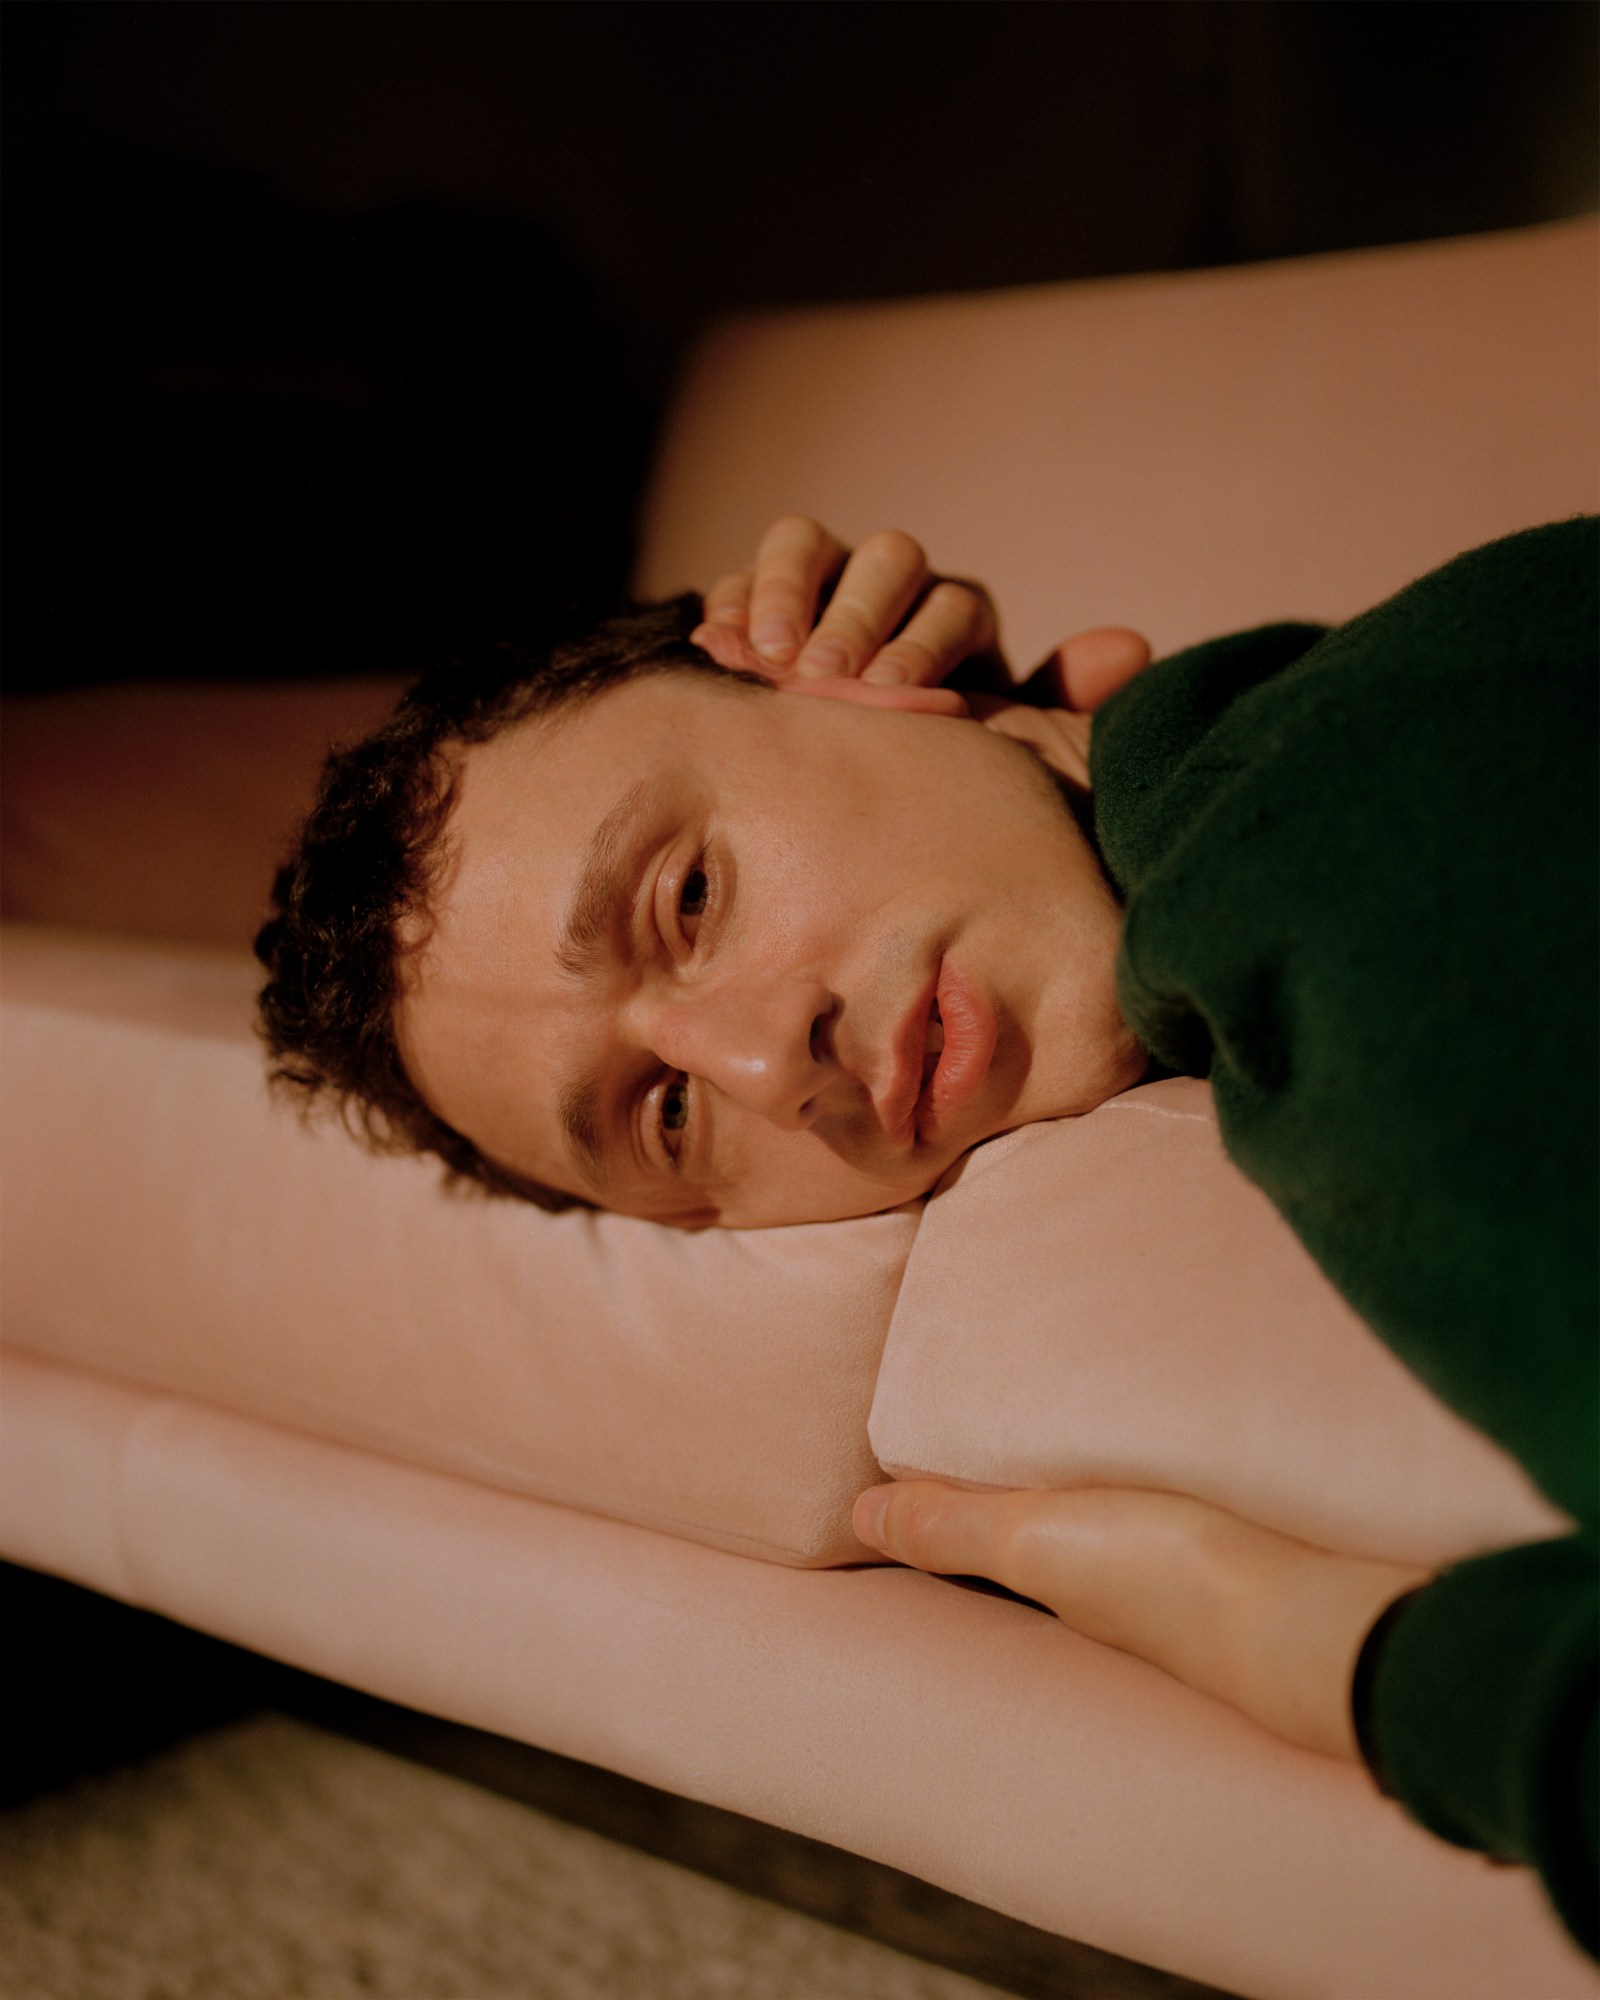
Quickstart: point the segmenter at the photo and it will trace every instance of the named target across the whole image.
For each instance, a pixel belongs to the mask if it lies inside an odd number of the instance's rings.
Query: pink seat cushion
[[[1498,1867],[1420,1830],[1354,1766],[1279,1742],[1231,1710],[1037,1612],[903,1569],[796,1572],[416,1468],[6,1352],[0,1374],[0,1549],[385,1698],[557,1751],[866,1854],[1042,1927],[1241,1994],[1301,2000],[1596,2000],[1595,1969],[1559,1929],[1530,1871]]]

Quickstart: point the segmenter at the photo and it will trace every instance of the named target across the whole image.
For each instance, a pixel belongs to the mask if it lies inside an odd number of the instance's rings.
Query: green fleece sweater
[[[1600,1589],[1597,1439],[1600,1405],[1600,1113],[1597,894],[1597,523],[1584,519],[1523,533],[1461,557],[1345,627],[1276,626],[1203,645],[1158,664],[1120,693],[1097,717],[1092,758],[1097,837],[1128,910],[1118,978],[1126,1017],[1161,1064],[1211,1078],[1223,1137],[1234,1160],[1273,1200],[1334,1283],[1415,1374],[1519,1460],[1578,1532],[1459,1563],[1428,1584],[1375,1634],[1362,1676],[1371,1701],[1363,1732],[1378,1775],[1422,1823],[1449,1840],[1538,1866],[1567,1926],[1595,1953]]]

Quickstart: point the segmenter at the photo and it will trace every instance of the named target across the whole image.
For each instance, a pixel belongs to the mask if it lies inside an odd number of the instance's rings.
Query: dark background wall
[[[7,308],[5,662],[12,691],[135,675],[257,675],[405,669],[493,631],[532,636],[568,601],[620,587],[654,425],[684,341],[705,316],[741,307],[979,287],[1228,262],[1489,229],[1578,212],[1596,201],[1596,7],[1592,1],[946,0],[549,0],[543,4],[11,0],[4,13]]]

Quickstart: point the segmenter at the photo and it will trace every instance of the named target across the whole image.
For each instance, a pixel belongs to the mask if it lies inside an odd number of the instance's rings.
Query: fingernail
[[[883,1524],[891,1491],[890,1487],[884,1486],[864,1492],[855,1503],[853,1519],[855,1532],[860,1540],[869,1546],[882,1550],[884,1546]]]
[[[842,642],[833,638],[823,638],[812,641],[797,663],[797,672],[807,677],[822,678],[837,678],[846,675],[849,669],[849,653]]]
[[[757,651],[772,662],[783,663],[792,658],[798,646],[800,636],[793,624],[783,616],[771,616],[761,622],[751,634],[752,643]]]
[[[911,677],[904,663],[893,657],[876,661],[860,677],[866,682],[883,685],[904,685]]]

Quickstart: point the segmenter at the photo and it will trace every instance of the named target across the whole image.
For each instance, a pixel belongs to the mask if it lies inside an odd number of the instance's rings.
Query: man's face
[[[661,673],[457,753],[458,790],[419,947],[404,957],[396,1030],[410,1077],[434,1111],[505,1168],[621,1212],[688,1225],[760,1226],[861,1216],[920,1195],[970,1146],[1027,1121],[1082,1112],[1138,1080],[1145,1059],[1116,1009],[1113,972],[1121,913],[1051,777],[1026,749],[973,723],[783,696],[692,673]]]

